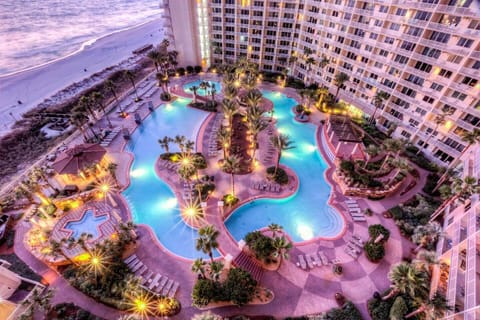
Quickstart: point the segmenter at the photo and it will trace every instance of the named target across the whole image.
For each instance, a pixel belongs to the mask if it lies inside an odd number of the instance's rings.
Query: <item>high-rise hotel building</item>
[[[166,32],[180,54],[180,65],[204,64],[204,66],[233,61],[245,55],[266,71],[279,72],[287,68],[290,74],[307,82],[325,85],[335,92],[334,76],[341,72],[350,75],[338,97],[367,114],[374,112],[373,98],[376,92],[383,91],[390,95],[377,114],[377,126],[384,131],[394,125],[394,137],[408,139],[426,151],[435,162],[446,165],[460,155],[467,144],[461,140],[461,133],[480,127],[480,6],[479,0],[385,0],[379,1],[328,0],[162,0],[167,22]],[[436,121],[443,112],[447,114],[445,122]],[[324,55],[330,62],[325,66],[319,63]],[[316,64],[306,64],[307,57],[314,57]],[[293,63],[291,56],[298,57]]]

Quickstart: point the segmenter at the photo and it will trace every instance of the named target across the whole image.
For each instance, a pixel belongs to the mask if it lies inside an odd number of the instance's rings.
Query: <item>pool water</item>
[[[198,81],[191,82],[184,85],[184,91],[188,93],[194,93],[189,89],[194,86],[195,86],[199,87],[201,82],[205,80],[196,80]],[[220,93],[222,88],[220,83],[215,81],[206,81],[209,82],[212,87],[212,84],[215,88],[216,89],[216,93]],[[209,91],[212,89],[210,88],[205,89],[207,90],[202,89],[198,89],[197,92],[198,95],[205,96],[207,95],[207,91]]]
[[[227,228],[236,240],[240,240],[250,231],[265,227],[272,223],[280,224],[296,243],[318,237],[332,238],[339,234],[343,228],[343,220],[338,212],[327,204],[331,188],[325,181],[324,174],[327,165],[318,150],[315,137],[316,126],[310,123],[299,123],[294,120],[294,115],[291,109],[298,104],[295,100],[278,93],[263,91],[264,96],[273,101],[275,110],[274,116],[277,120],[277,127],[280,133],[288,135],[296,148],[282,152],[281,163],[294,170],[300,181],[299,189],[295,194],[286,199],[260,199],[246,204],[235,210],[225,222]]]
[[[66,229],[73,232],[70,237],[72,237],[77,240],[81,235],[83,233],[91,234],[94,237],[91,239],[95,239],[99,237],[98,231],[98,227],[104,222],[108,219],[107,215],[95,216],[93,210],[89,209],[90,210],[86,210],[81,220],[77,221],[73,221],[66,223],[64,229]]]
[[[134,154],[134,161],[130,170],[130,185],[123,193],[128,203],[132,213],[133,221],[138,224],[145,224],[151,227],[161,244],[172,253],[187,258],[194,259],[198,257],[209,257],[195,249],[195,241],[197,237],[197,231],[184,223],[180,215],[180,208],[175,195],[171,188],[157,176],[154,166],[160,154],[165,152],[157,141],[165,136],[173,137],[177,135],[184,135],[188,140],[196,141],[196,136],[201,124],[208,116],[207,112],[186,107],[190,99],[180,98],[171,103],[163,105],[155,110],[132,135],[126,149]],[[171,152],[179,151],[177,145],[171,142],[169,148]],[[219,256],[218,252],[214,252],[214,256]]]

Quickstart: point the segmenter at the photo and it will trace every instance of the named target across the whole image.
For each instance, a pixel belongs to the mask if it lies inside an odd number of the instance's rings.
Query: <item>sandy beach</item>
[[[50,96],[75,82],[79,82],[97,72],[101,71],[106,68],[117,64],[132,56],[132,51],[146,44],[159,44],[164,37],[162,19],[156,19],[135,27],[108,35],[99,39],[82,50],[71,55],[44,65],[10,75],[0,77],[0,131],[0,135],[6,134],[16,119],[20,119],[23,113],[33,108]]]

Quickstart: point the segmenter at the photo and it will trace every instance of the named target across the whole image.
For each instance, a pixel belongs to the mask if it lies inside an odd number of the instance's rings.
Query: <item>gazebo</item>
[[[52,165],[53,168],[67,184],[71,181],[75,181],[79,176],[85,181],[88,177],[87,169],[91,168],[101,163],[104,158],[106,151],[103,147],[97,144],[79,144],[61,153],[57,159]]]

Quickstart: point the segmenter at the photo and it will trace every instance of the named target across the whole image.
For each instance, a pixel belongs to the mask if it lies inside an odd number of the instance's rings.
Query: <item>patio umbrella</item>
[[[104,148],[97,144],[81,144],[69,149],[62,153],[52,165],[53,169],[60,174],[77,174],[86,167],[96,163],[100,162],[106,152]]]

